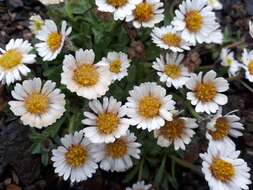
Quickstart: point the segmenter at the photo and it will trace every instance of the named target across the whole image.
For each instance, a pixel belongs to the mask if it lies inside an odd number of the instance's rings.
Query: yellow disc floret
[[[247,67],[248,67],[248,72],[249,70],[250,75],[253,75],[253,60],[251,61],[250,62]]]
[[[230,163],[221,159],[215,158],[214,158],[211,165],[210,164],[210,168],[209,168],[211,172],[215,179],[220,180],[220,181],[225,183],[231,181],[232,179],[235,175],[235,170],[234,166]]]
[[[200,31],[202,27],[203,23],[203,18],[199,11],[195,10],[193,10],[186,13],[185,17],[186,27],[189,31],[194,33]]]
[[[60,48],[62,41],[62,36],[61,34],[57,32],[54,32],[50,34],[49,35],[47,39],[47,43],[49,48],[52,52],[54,52],[58,49]]]
[[[117,139],[116,141],[112,143],[106,144],[106,152],[107,156],[108,156],[114,159],[119,159],[126,155],[128,151],[128,147],[126,142],[122,139]]]
[[[10,70],[14,68],[20,64],[22,63],[22,59],[23,57],[22,53],[21,53],[18,51],[14,49],[12,50],[6,51],[5,53],[0,56],[0,68],[4,69],[5,70]]]
[[[170,77],[170,78],[175,79],[179,78],[181,75],[181,70],[180,66],[179,66],[175,64],[166,64],[164,70],[165,74]]]
[[[135,9],[134,13],[136,20],[138,20],[140,22],[146,22],[150,21],[153,17],[154,16],[153,9],[152,5],[148,3],[141,3],[137,5]]]
[[[129,0],[106,0],[107,3],[117,8],[124,6],[128,1]]]
[[[72,145],[69,149],[65,154],[65,158],[67,163],[72,167],[75,168],[80,167],[85,164],[85,163],[87,159],[87,150],[81,145]]]
[[[171,33],[168,33],[166,34],[161,38],[163,42],[169,46],[178,47],[180,47],[182,41],[181,37],[175,34]]]
[[[98,131],[101,134],[108,135],[113,133],[117,128],[119,123],[119,119],[117,115],[113,113],[111,113],[107,112],[109,113],[103,113],[99,115],[96,122]]]
[[[145,118],[152,118],[158,115],[161,105],[161,101],[157,98],[153,96],[144,96],[140,101],[138,107],[139,114]]]
[[[165,138],[172,140],[174,140],[181,137],[184,133],[185,124],[183,119],[175,118],[171,121],[166,121],[165,126],[159,129],[159,133]]]
[[[118,58],[117,60],[114,60],[114,61],[110,63],[110,67],[109,68],[112,73],[119,73],[121,69],[121,62]]]
[[[216,120],[216,123],[214,127],[215,127],[215,130],[213,131],[210,130],[209,132],[211,136],[212,136],[214,140],[221,140],[225,137],[228,136],[230,127],[229,124],[228,120],[224,117],[221,117]]]
[[[217,94],[216,88],[214,84],[210,82],[208,83],[199,83],[196,88],[195,90],[195,94],[198,99],[202,102],[204,102],[204,103],[213,101],[213,100]]]
[[[32,93],[26,98],[25,103],[25,107],[27,111],[33,114],[39,115],[45,113],[48,109],[49,105],[49,101],[48,97],[40,93],[36,92],[33,92],[35,93]]]
[[[76,82],[80,85],[84,87],[89,87],[93,86],[98,83],[99,78],[99,74],[94,66],[90,64],[82,64],[82,65],[78,67],[74,70],[73,79]]]

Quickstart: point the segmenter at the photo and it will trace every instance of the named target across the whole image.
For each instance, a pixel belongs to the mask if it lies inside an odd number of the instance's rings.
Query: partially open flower
[[[243,64],[242,66],[245,70],[246,71],[245,74],[247,79],[251,82],[253,82],[253,51],[252,49],[249,53],[245,48],[242,56],[242,60]]]
[[[202,74],[204,73],[200,72],[197,76],[196,74],[192,74],[190,79],[187,81],[186,86],[188,89],[192,90],[192,92],[188,92],[187,95],[187,99],[190,100],[192,105],[196,105],[195,109],[197,113],[198,112],[214,113],[219,109],[219,105],[225,105],[228,101],[228,99],[226,95],[220,93],[226,91],[229,89],[229,85],[228,81],[221,77],[216,78],[216,72],[212,70],[208,72],[202,78]]]
[[[29,27],[33,34],[37,34],[40,30],[41,31],[42,28],[44,24],[44,20],[39,16],[41,15],[34,15],[30,17],[29,20]]]
[[[137,139],[134,134],[128,131],[126,135],[123,136],[111,143],[105,144],[97,144],[97,148],[95,152],[94,151],[94,156],[96,161],[101,161],[100,166],[100,168],[106,171],[112,171],[121,172],[125,171],[129,169],[133,166],[132,157],[136,159],[140,159],[140,148],[141,144],[134,141],[138,140]]]
[[[21,76],[27,76],[27,75],[31,70],[25,65],[34,63],[36,55],[31,53],[32,49],[33,49],[31,45],[28,41],[24,41],[23,39],[11,39],[8,44],[7,44],[5,49],[0,49],[0,82],[4,84],[10,85],[10,84],[15,82],[16,81],[21,80]]]
[[[223,7],[222,3],[218,0],[208,0],[208,5],[212,7],[213,10],[221,10]]]

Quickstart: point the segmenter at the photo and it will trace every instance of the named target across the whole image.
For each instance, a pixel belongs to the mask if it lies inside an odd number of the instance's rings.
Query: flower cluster
[[[95,0],[98,10],[112,13],[115,20],[130,22],[135,28],[146,27],[153,28],[150,37],[154,44],[167,51],[154,60],[152,64],[153,71],[159,76],[160,82],[143,82],[132,87],[126,100],[121,102],[109,94],[110,86],[128,76],[128,71],[132,62],[124,52],[111,50],[102,58],[97,57],[96,49],[78,49],[73,53],[65,54],[62,64],[60,84],[50,80],[44,81],[40,78],[25,79],[22,83],[17,83],[11,93],[14,100],[9,102],[10,109],[14,115],[19,116],[23,124],[40,129],[51,125],[64,115],[66,102],[63,87],[70,92],[88,101],[87,109],[83,112],[82,129],[71,134],[67,134],[60,139],[61,145],[52,150],[52,159],[55,172],[65,180],[69,179],[73,182],[79,182],[91,178],[98,168],[107,171],[123,172],[131,168],[134,164],[134,159],[140,159],[142,146],[138,141],[137,137],[131,130],[132,126],[153,133],[158,145],[162,147],[173,146],[175,150],[185,150],[195,134],[199,125],[198,118],[187,117],[180,108],[172,91],[177,91],[185,96],[184,102],[190,107],[194,106],[193,112],[209,119],[206,128],[206,137],[209,142],[207,153],[199,155],[203,161],[202,170],[211,189],[215,190],[242,189],[247,189],[250,182],[249,168],[246,162],[238,157],[240,152],[236,150],[236,145],[230,137],[238,137],[242,135],[243,126],[240,122],[240,118],[232,112],[222,115],[222,106],[228,103],[228,98],[224,93],[229,90],[228,80],[218,75],[214,70],[196,73],[192,72],[183,64],[184,52],[199,44],[208,43],[221,44],[223,40],[223,35],[213,9],[219,9],[223,7],[218,1],[196,0],[186,0],[180,4],[170,25],[158,27],[154,26],[164,20],[164,12],[163,3],[159,0]],[[25,78],[31,70],[28,65],[36,63],[36,55],[33,50],[32,44],[21,39],[12,40],[1,50],[0,61],[0,81],[4,84],[10,85]],[[63,21],[60,30],[53,20],[44,20],[38,15],[30,17],[30,28],[36,38],[35,49],[44,62],[55,60],[64,48],[65,43],[68,43],[72,28],[67,26],[67,21]],[[245,69],[247,79],[253,83],[253,51],[244,50],[241,64],[236,60],[233,52],[225,47],[221,53],[222,66],[228,67],[229,76],[236,76],[241,68]],[[143,181],[138,181],[131,189],[151,189],[152,185],[145,185]]]

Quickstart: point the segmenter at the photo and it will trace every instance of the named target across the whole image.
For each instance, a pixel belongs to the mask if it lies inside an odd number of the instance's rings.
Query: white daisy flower
[[[140,0],[96,0],[96,5],[98,6],[98,10],[100,11],[113,13],[115,21],[116,20],[124,20],[127,15],[130,15],[135,8],[135,5],[142,1]]]
[[[239,122],[240,118],[231,112],[225,115],[222,115],[222,109],[220,108],[216,115],[214,115],[210,122],[207,123],[207,132],[206,134],[207,138],[210,142],[215,144],[215,146],[221,146],[225,144],[227,146],[235,146],[234,142],[228,137],[231,136],[235,138],[236,138],[243,135],[241,131],[239,130],[244,130],[243,125]]]
[[[132,125],[137,125],[137,128],[146,129],[149,131],[151,131],[155,129],[159,129],[161,127],[165,124],[165,120],[169,121],[172,120],[172,115],[171,111],[175,109],[175,102],[172,98],[172,95],[166,95],[166,90],[162,87],[153,82],[147,82],[137,86],[135,86],[133,90],[129,91],[130,97],[127,98],[128,102],[126,104],[128,111],[128,116],[130,117],[129,121],[130,121]]]
[[[131,60],[129,60],[127,54],[126,54],[122,52],[116,53],[118,52],[109,52],[107,56],[107,57],[102,58],[102,60],[96,64],[99,64],[97,65],[107,66],[111,72],[113,81],[117,80],[121,80],[123,78],[128,75],[128,69],[130,65]]]
[[[185,150],[185,145],[189,144],[191,141],[191,139],[195,133],[193,129],[198,127],[198,126],[195,119],[183,117],[175,117],[170,121],[166,121],[164,126],[159,129],[154,131],[154,135],[157,140],[157,144],[161,146],[162,147],[168,147],[172,144],[174,144],[174,146],[175,150],[176,150],[180,149]]]
[[[80,49],[75,53],[75,57],[71,55],[66,55],[63,62],[63,72],[61,75],[61,83],[66,85],[68,89],[72,92],[76,92],[78,96],[84,97],[88,99],[95,99],[102,96],[109,90],[109,86],[112,81],[110,72],[108,68],[104,66],[100,66],[94,63],[95,59],[95,55],[93,50],[86,50]]]
[[[93,112],[84,112],[84,116],[87,117],[81,122],[84,124],[88,126],[89,127],[84,128],[83,131],[84,132],[86,137],[93,143],[107,143],[114,142],[116,138],[123,136],[121,135],[125,135],[129,127],[128,119],[126,117],[127,110],[126,110],[125,106],[122,106],[122,103],[117,101],[116,99],[112,97],[109,98],[104,96],[102,104],[99,100],[94,100],[90,102],[89,101],[89,106]]]
[[[212,7],[213,10],[221,10],[223,7],[222,3],[218,0],[208,0],[208,5]]]
[[[160,77],[160,81],[162,82],[166,82],[167,87],[175,86],[173,87],[177,88],[175,89],[182,88],[189,79],[190,74],[189,74],[188,70],[182,63],[184,56],[183,54],[171,53],[167,53],[165,57],[161,55],[160,58],[156,58],[156,61],[154,62],[152,67],[156,70],[157,70],[157,73]]]
[[[165,49],[169,49],[173,51],[174,52],[182,52],[185,50],[190,50],[190,44],[183,39],[182,40],[181,33],[181,32],[176,31],[171,24],[170,26],[156,27],[154,28],[151,34],[153,43],[154,43],[159,47]]]
[[[155,190],[153,189],[151,184],[147,184],[147,186],[144,181],[138,181],[137,183],[133,184],[133,186],[131,188],[129,187],[126,188],[126,190]]]
[[[176,30],[181,31],[182,31],[182,38],[189,42],[193,45],[196,45],[197,42],[201,44],[202,43],[206,42],[207,43],[222,43],[223,35],[219,29],[220,25],[216,22],[215,12],[212,12],[212,8],[208,5],[208,1],[206,0],[187,0],[182,2],[183,3],[179,5],[179,10],[175,11],[176,16],[172,22],[172,23],[175,27]]]
[[[13,97],[17,101],[10,101],[9,103],[11,111],[17,116],[21,116],[21,120],[25,126],[27,125],[41,129],[42,127],[46,127],[53,124],[58,119],[62,116],[65,111],[65,96],[60,90],[56,88],[56,83],[49,80],[42,85],[42,82],[40,78],[35,78],[31,80],[25,80],[22,84],[16,84],[13,91],[11,92]]]
[[[250,169],[247,164],[243,159],[238,158],[240,154],[240,151],[236,151],[234,146],[228,147],[227,146],[217,147],[210,143],[207,153],[199,154],[203,161],[202,164],[202,172],[204,173],[206,181],[207,181],[209,186],[211,190],[234,190],[249,189],[248,185],[251,184],[250,177],[250,172],[249,174]]]
[[[33,48],[29,42],[22,39],[11,39],[4,49],[0,49],[0,83],[9,85],[14,82],[20,80],[22,75],[25,76],[31,71],[26,65],[27,64],[31,64],[35,62],[35,59],[36,55],[31,53],[30,53]]]
[[[247,79],[251,82],[253,82],[253,51],[252,49],[249,53],[245,48],[242,56],[242,60],[243,64],[242,66],[245,70],[246,71],[245,74]]]
[[[42,4],[46,5],[59,4],[65,1],[63,0],[39,0]]]
[[[44,20],[42,19],[40,15],[32,15],[29,19],[29,27],[33,34],[37,34],[42,28],[44,24]]]
[[[249,22],[249,33],[253,39],[253,24],[251,20]]]
[[[202,78],[202,74],[204,73],[200,72],[197,76],[196,74],[192,74],[190,79],[186,82],[186,87],[193,91],[187,93],[187,99],[190,100],[192,105],[196,105],[195,109],[197,113],[198,112],[214,113],[219,109],[219,105],[225,105],[228,101],[228,100],[227,96],[221,93],[226,91],[229,89],[229,85],[228,81],[221,77],[216,78],[216,72],[212,70],[208,72]]]
[[[72,136],[72,134],[65,135],[61,140],[62,146],[58,146],[57,148],[52,150],[52,156],[51,160],[53,161],[53,165],[55,169],[55,171],[59,176],[63,176],[63,179],[66,180],[70,178],[71,182],[79,182],[85,180],[92,177],[98,167],[97,163],[94,161],[95,159],[93,152],[96,151],[96,147],[87,139],[84,137],[82,132],[75,132]]]
[[[66,21],[62,21],[61,31],[59,32],[55,23],[53,20],[45,20],[45,22],[41,30],[37,33],[36,38],[42,41],[43,42],[40,42],[35,45],[40,56],[43,57],[43,61],[50,61],[54,60],[61,51],[65,41],[66,37],[71,33],[72,29],[71,26],[67,28],[67,24]]]
[[[222,66],[229,67],[228,72],[230,76],[235,76],[240,69],[240,64],[234,57],[234,51],[233,53],[230,49],[224,48],[223,48],[221,52],[221,53],[220,57],[222,61],[221,64]]]
[[[133,166],[133,163],[131,157],[135,158],[136,159],[140,159],[140,148],[141,144],[134,141],[138,140],[137,139],[134,134],[127,131],[127,134],[117,139],[112,143],[105,144],[105,143],[101,144],[97,144],[97,148],[96,152],[93,153],[96,160],[96,161],[100,162],[100,168],[106,171],[119,172],[123,172],[129,169]]]
[[[158,0],[138,0],[138,3],[132,13],[126,17],[126,21],[128,22],[132,21],[135,28],[146,27],[152,28],[156,24],[161,22],[164,18],[164,13],[163,15],[164,9],[161,7],[163,7],[163,3]]]

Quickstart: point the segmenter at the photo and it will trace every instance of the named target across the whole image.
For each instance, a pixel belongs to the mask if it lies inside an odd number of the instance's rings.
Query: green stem
[[[140,163],[140,166],[138,176],[138,180],[139,182],[142,178],[143,169],[144,165],[144,159],[142,159]]]
[[[241,80],[239,82],[246,88],[251,92],[253,93],[253,88],[248,85],[248,84]]]
[[[193,116],[197,119],[199,120],[203,118],[192,108],[192,107],[189,101],[188,103],[186,103],[188,111],[190,112],[192,116]]]
[[[68,132],[70,134],[72,134],[75,130],[74,131],[75,126],[74,128],[75,124],[75,122],[78,115],[79,114],[75,115],[72,115],[72,116],[69,121]]]

